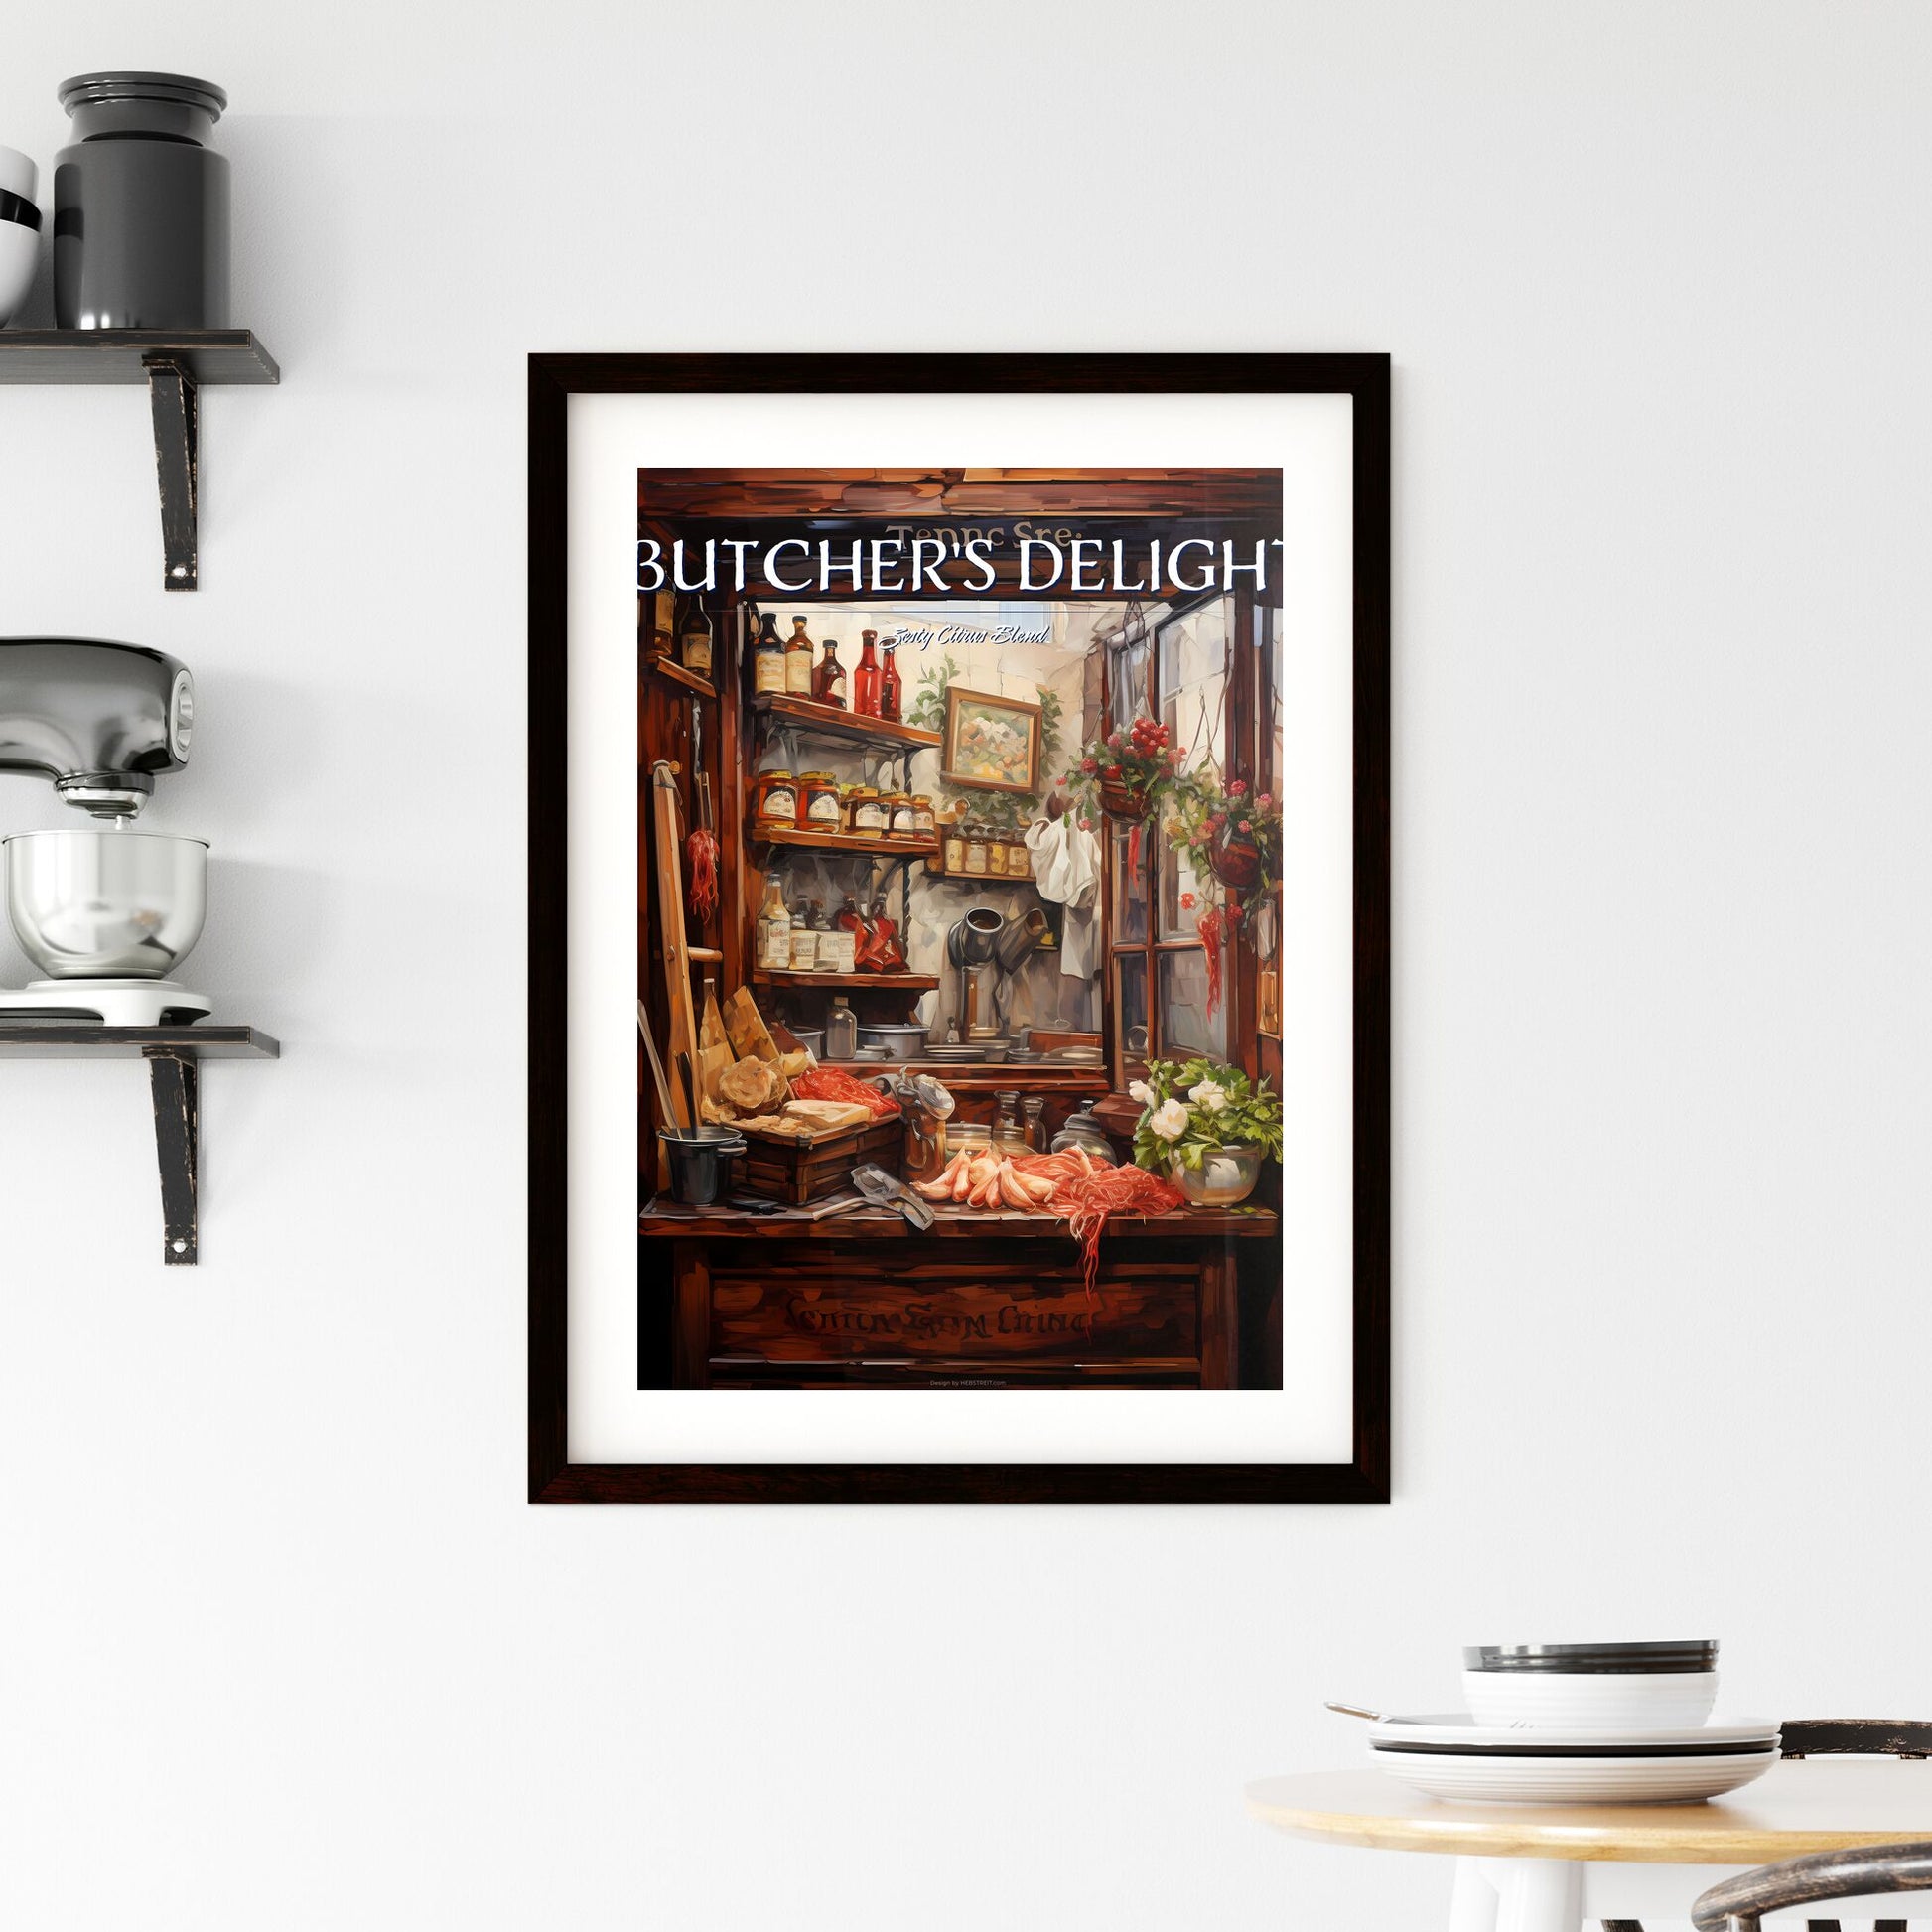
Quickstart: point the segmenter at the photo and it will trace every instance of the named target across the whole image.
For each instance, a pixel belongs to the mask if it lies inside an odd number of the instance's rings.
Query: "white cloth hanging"
[[[1081,829],[1071,811],[1056,818],[1042,818],[1029,827],[1025,840],[1032,855],[1034,879],[1042,898],[1065,907],[1060,949],[1062,975],[1085,981],[1092,978],[1098,958],[1097,932],[1101,850],[1094,835]]]

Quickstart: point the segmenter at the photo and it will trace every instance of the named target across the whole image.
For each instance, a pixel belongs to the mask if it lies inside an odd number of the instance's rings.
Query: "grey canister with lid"
[[[228,161],[207,144],[228,100],[219,86],[184,75],[117,70],[77,76],[61,84],[59,98],[72,120],[75,139],[56,156],[54,237],[56,321],[64,329],[214,329],[230,327],[230,193]]]

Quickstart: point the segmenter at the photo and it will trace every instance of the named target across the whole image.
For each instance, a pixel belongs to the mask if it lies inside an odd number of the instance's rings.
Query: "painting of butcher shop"
[[[1283,1300],[1280,921],[1281,476],[1275,470],[927,469],[639,472],[639,1387],[750,1389],[1281,1388]]]

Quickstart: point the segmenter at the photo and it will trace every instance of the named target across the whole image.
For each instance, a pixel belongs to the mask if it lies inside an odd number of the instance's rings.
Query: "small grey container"
[[[59,98],[72,120],[75,140],[58,153],[54,173],[54,276],[57,325],[64,329],[218,329],[230,327],[230,182],[228,161],[207,145],[227,98],[221,87],[189,76],[118,70],[77,76],[61,84]]]

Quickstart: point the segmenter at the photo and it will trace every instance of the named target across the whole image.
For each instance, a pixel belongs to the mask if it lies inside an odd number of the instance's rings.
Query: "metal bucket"
[[[687,1130],[658,1129],[658,1137],[668,1157],[673,1196],[679,1203],[696,1207],[714,1204],[729,1192],[733,1158],[746,1151],[745,1137],[729,1127],[706,1126]]]

